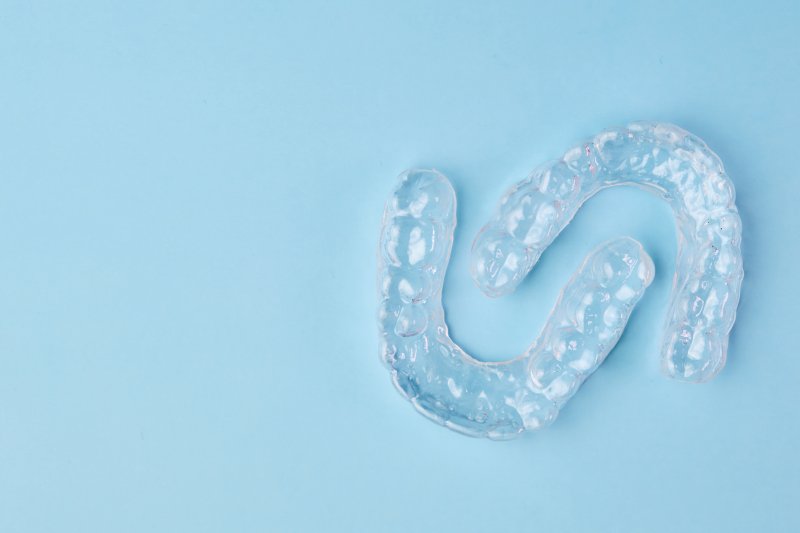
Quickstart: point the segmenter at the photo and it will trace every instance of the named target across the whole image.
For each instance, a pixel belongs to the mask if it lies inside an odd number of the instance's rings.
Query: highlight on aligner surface
[[[456,223],[456,196],[448,180],[435,170],[412,170],[403,174],[386,206],[380,242],[379,271],[381,353],[397,387],[421,413],[446,426],[470,435],[502,439],[551,424],[562,406],[601,363],[619,339],[635,305],[654,277],[653,263],[638,241],[625,237],[607,242],[591,252],[563,290],[539,338],[517,359],[500,363],[481,363],[467,354],[449,338],[440,296]],[[709,380],[724,366],[728,335],[733,323],[743,274],[740,249],[741,225],[734,203],[734,190],[717,157],[696,137],[672,125],[636,123],[624,128],[605,132],[567,152],[561,159],[540,168],[505,194],[490,222],[481,230],[472,247],[471,269],[474,280],[485,294],[496,297],[513,291],[586,199],[605,187],[630,183],[654,191],[673,205],[679,233],[678,264],[664,336],[662,366],[669,377],[698,382]]]

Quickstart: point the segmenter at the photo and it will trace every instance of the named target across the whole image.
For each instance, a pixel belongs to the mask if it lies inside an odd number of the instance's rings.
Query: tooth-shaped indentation
[[[542,391],[549,387],[553,381],[557,379],[564,371],[564,366],[557,360],[552,352],[540,352],[536,357],[531,360],[529,368],[531,382],[535,389]]]
[[[402,306],[398,315],[394,333],[402,337],[412,337],[418,335],[424,331],[428,324],[427,314],[424,306],[412,304],[406,304]]]

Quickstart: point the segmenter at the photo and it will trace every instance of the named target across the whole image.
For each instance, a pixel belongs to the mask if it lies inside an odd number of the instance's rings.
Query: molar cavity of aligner
[[[602,349],[595,339],[583,335],[575,328],[571,326],[566,326],[556,331],[554,335],[553,352],[556,359],[565,365],[582,374],[590,374],[600,363],[600,357]]]
[[[383,237],[385,257],[390,264],[398,267],[402,266],[421,267],[436,265],[441,261],[446,252],[446,239],[441,238],[444,232],[441,226],[434,221],[407,216],[396,216],[386,227]]]
[[[430,271],[425,269],[398,269],[390,275],[392,293],[397,295],[401,301],[407,304],[416,304],[425,302],[433,295],[433,281]]]
[[[524,243],[527,247],[543,249],[550,242],[557,232],[556,224],[566,204],[556,199],[552,195],[543,193],[532,184],[529,185],[514,192],[501,206],[497,223],[493,225]]]
[[[455,197],[451,186],[446,178],[436,170],[422,169],[414,169],[406,172],[400,176],[397,189],[389,205],[391,213],[396,216],[410,216],[414,218],[423,218],[443,221],[452,218],[455,213]]]
[[[505,231],[488,228],[484,229],[473,244],[473,258],[471,265],[473,278],[484,293],[493,298],[513,291],[538,258],[536,251],[528,247],[523,243]]]
[[[420,334],[428,327],[428,316],[426,308],[422,305],[411,303],[407,303],[402,306],[399,312],[394,330],[396,334],[402,337],[412,337]]]

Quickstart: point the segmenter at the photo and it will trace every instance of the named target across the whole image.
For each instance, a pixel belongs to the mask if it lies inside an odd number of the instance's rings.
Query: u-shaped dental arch
[[[480,362],[469,355],[449,338],[442,302],[442,289],[456,225],[456,195],[447,178],[433,170],[411,170],[403,173],[385,208],[379,248],[379,324],[382,357],[398,390],[425,416],[452,429],[473,436],[505,439],[550,425],[560,409],[617,344],[633,308],[655,276],[653,262],[638,242],[626,237],[607,242],[590,253],[563,290],[539,338],[517,359],[496,363]],[[743,276],[741,249],[741,222],[736,208],[734,188],[718,157],[697,137],[671,124],[635,123],[623,128],[608,130],[566,152],[561,159],[541,167],[505,193],[490,222],[483,227],[472,245],[471,274],[482,292],[493,297],[512,292],[585,201],[603,188],[619,185],[635,185],[659,194],[673,207],[678,229],[678,257],[662,345],[662,369],[670,378],[703,383],[717,374],[725,364],[729,333],[734,322]]]

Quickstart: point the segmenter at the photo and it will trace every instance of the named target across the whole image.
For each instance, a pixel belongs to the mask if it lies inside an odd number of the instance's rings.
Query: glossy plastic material
[[[448,337],[441,297],[456,221],[456,196],[448,180],[435,170],[412,170],[403,174],[385,209],[379,254],[380,328],[383,360],[390,367],[394,383],[420,412],[443,425],[470,435],[504,439],[551,424],[562,406],[601,363],[620,338],[632,310],[654,276],[653,263],[638,242],[626,237],[608,242],[592,251],[564,289],[540,336],[518,359],[499,363],[483,363],[468,355]],[[697,383],[710,379],[724,366],[729,333],[733,324],[743,275],[741,252],[741,224],[734,202],[734,189],[717,156],[699,139],[670,124],[636,123],[624,128],[606,131],[567,152],[560,160],[544,166],[516,185],[502,199],[493,217],[473,242],[471,268],[476,283],[489,297],[511,293],[536,263],[539,257],[587,199],[603,188],[627,183],[659,193],[674,209],[679,235],[677,269],[663,338],[662,367],[668,376]]]

